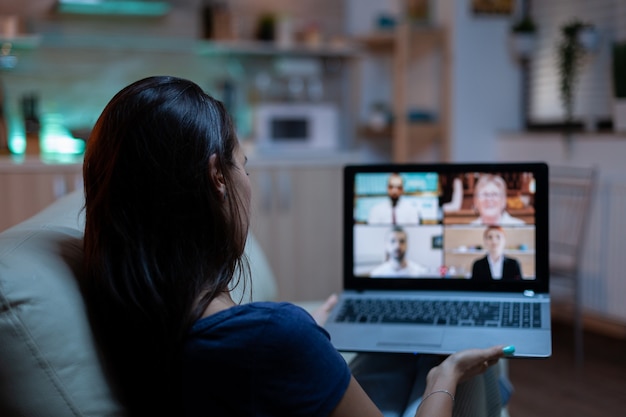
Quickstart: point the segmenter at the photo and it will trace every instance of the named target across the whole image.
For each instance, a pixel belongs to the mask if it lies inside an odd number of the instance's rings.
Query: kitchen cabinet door
[[[82,164],[45,164],[37,160],[29,161],[19,164],[3,158],[0,162],[0,232],[32,216],[53,202],[58,198],[78,188],[82,188]]]
[[[320,300],[341,289],[342,247],[341,217],[342,207],[342,168],[338,166],[308,166],[272,166],[250,167],[251,181],[253,185],[253,204],[251,218],[251,228],[265,252],[276,276],[281,300],[295,301]]]

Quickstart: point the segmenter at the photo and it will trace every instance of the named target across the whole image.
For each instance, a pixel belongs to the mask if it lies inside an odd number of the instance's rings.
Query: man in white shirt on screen
[[[425,267],[407,259],[406,254],[408,244],[406,231],[401,226],[394,226],[391,230],[387,232],[385,244],[386,256],[386,261],[374,268],[370,273],[370,277],[415,277],[426,274],[427,271]]]
[[[419,211],[417,207],[403,197],[404,191],[404,182],[402,177],[397,173],[393,173],[388,177],[387,188],[387,194],[389,198],[377,204],[371,208],[368,218],[368,224],[419,224]]]

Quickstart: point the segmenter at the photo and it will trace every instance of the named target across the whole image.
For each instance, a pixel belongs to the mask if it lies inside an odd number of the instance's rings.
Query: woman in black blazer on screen
[[[506,241],[504,230],[499,226],[489,226],[485,231],[483,235],[484,245],[488,252],[486,256],[475,261],[472,268],[472,279],[480,281],[489,281],[494,280],[513,281],[522,280],[522,275],[521,270],[518,260],[504,256],[504,249]]]

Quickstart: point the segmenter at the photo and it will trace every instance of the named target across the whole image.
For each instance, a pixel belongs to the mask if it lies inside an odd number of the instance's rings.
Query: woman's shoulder
[[[525,225],[526,223],[525,221],[519,218],[515,217],[514,217],[509,213],[505,211],[502,216],[501,224],[504,225],[508,226],[515,225]]]
[[[519,265],[519,261],[515,258],[506,256],[503,256],[503,262],[506,263],[513,265]]]
[[[327,332],[317,324],[311,315],[300,307],[289,303],[255,302],[229,308],[199,320],[195,323],[188,335],[185,344],[185,350],[188,356],[196,356],[206,351],[219,352],[223,355],[231,354],[225,352],[254,351],[257,358],[262,357],[266,359],[279,355],[294,355],[298,356],[311,349],[322,350],[329,349],[330,343],[330,338]]]

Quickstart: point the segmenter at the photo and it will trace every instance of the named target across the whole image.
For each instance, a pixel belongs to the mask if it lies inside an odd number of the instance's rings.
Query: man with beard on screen
[[[406,259],[406,253],[408,244],[406,231],[401,226],[394,226],[391,230],[386,233],[385,242],[386,259],[383,263],[373,269],[370,273],[370,277],[416,277],[427,273],[426,268],[410,260]]]
[[[419,224],[419,210],[410,201],[403,197],[404,193],[404,181],[402,177],[399,173],[391,173],[387,182],[387,194],[389,198],[373,206],[369,213],[368,220],[368,224]]]

